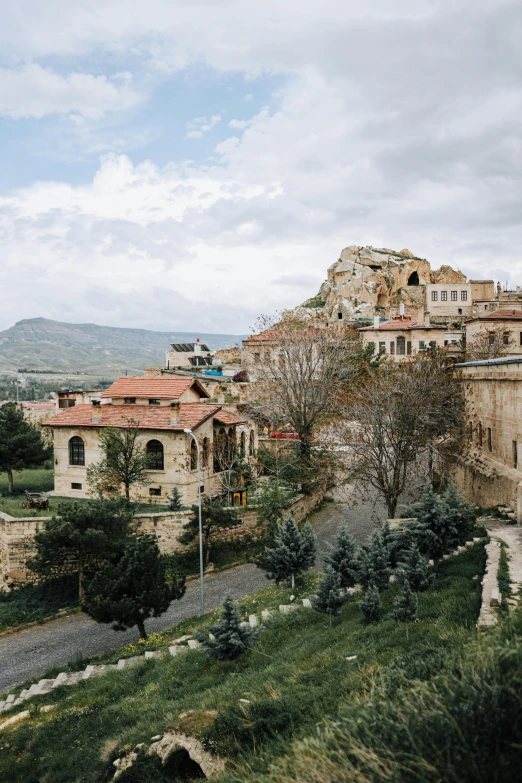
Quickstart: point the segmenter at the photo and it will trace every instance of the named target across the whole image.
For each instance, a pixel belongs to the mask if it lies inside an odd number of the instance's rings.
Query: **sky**
[[[3,0],[0,47],[0,330],[29,317],[165,330],[242,333],[252,327],[260,314],[272,314],[313,296],[343,247],[354,244],[409,249],[435,266],[450,264],[474,278],[491,278],[513,286],[522,282],[522,3],[493,0],[201,0]]]

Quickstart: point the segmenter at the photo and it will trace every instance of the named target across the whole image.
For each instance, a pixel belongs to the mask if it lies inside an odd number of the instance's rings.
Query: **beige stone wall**
[[[361,331],[360,333],[365,343],[374,343],[376,353],[378,353],[380,344],[384,343],[387,354],[396,361],[407,361],[410,357],[407,353],[404,355],[397,355],[397,337],[404,337],[406,344],[406,351],[408,342],[412,343],[412,356],[419,352],[421,340],[428,347],[430,342],[435,342],[438,347],[443,348],[447,337],[447,333],[445,329],[422,329],[422,328],[400,331],[402,330],[387,330],[382,327],[378,330]],[[391,343],[393,342],[395,346],[395,354],[391,354]]]
[[[462,373],[467,386],[470,408],[470,436],[473,445],[469,453],[454,465],[454,475],[460,490],[468,499],[485,506],[506,503],[516,506],[518,486],[522,479],[522,364],[496,364],[480,366],[463,366]]]
[[[489,321],[477,321],[469,322],[466,326],[466,341],[469,346],[479,333],[486,332],[489,330],[495,330],[500,326],[504,332],[509,333],[509,338],[512,344],[508,346],[507,355],[522,355],[522,320],[513,320]]]
[[[451,318],[472,317],[473,313],[472,294],[472,288],[470,284],[460,283],[441,283],[437,284],[431,284],[426,287],[426,309],[433,318]],[[456,293],[457,297],[456,301],[451,300],[452,292]],[[447,298],[443,300],[443,293]],[[436,300],[432,300],[435,294]]]

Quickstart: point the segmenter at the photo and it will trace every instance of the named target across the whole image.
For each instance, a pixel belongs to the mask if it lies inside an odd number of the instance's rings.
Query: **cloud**
[[[205,134],[212,130],[221,120],[221,115],[214,115],[209,118],[205,117],[199,117],[195,118],[190,122],[186,123],[187,132],[185,138],[200,138]]]
[[[21,67],[0,69],[0,114],[16,119],[25,118],[34,118],[38,119],[50,114],[69,114],[75,123],[80,123],[85,119],[100,119],[106,112],[132,108],[141,100],[131,86],[132,78],[129,73],[116,74],[111,81],[106,77],[76,72],[63,76],[36,63],[31,63]]]

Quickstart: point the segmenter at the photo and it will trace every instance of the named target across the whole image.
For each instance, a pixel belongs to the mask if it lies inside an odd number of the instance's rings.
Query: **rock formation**
[[[385,248],[361,247],[353,245],[342,250],[339,258],[328,270],[328,276],[317,295],[302,305],[307,308],[323,308],[329,320],[348,320],[371,319],[375,314],[387,318],[398,314],[402,303],[405,308],[405,314],[418,321],[423,321],[425,309],[425,285],[441,283],[463,283],[467,281],[465,275],[445,265],[432,272],[429,261],[414,256],[407,248],[398,252]]]

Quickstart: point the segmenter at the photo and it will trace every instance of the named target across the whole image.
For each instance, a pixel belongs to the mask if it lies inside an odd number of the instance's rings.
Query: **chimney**
[[[378,330],[380,326],[380,316],[378,315],[374,315],[374,322],[373,326],[374,330]]]
[[[196,354],[200,354],[201,352],[200,338],[198,338],[197,337],[196,342],[194,345],[194,353]]]
[[[180,426],[180,406],[181,404],[179,399],[174,399],[176,400],[171,400],[170,407],[170,426]]]
[[[405,317],[405,307],[404,303],[401,303],[400,306],[400,317],[403,318]]]
[[[100,424],[102,421],[102,415],[101,404],[100,400],[92,400],[92,424]]]
[[[425,315],[424,322],[424,326],[426,327],[430,327],[431,325],[429,312],[426,312]]]

